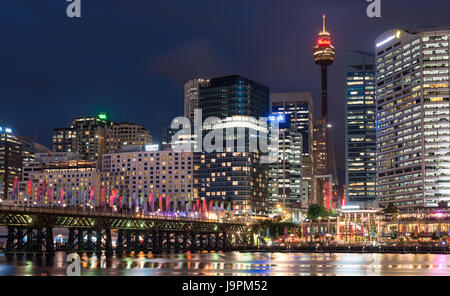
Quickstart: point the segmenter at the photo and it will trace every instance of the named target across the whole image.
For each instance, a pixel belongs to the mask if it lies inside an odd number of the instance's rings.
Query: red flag
[[[105,200],[105,188],[102,187],[101,190],[101,194],[100,198],[101,204],[103,207]]]
[[[46,192],[46,180],[44,180],[41,185],[42,188],[41,191],[44,196]]]
[[[59,202],[62,203],[63,203],[63,200],[64,192],[62,188],[60,190],[60,195]]]
[[[353,226],[350,226],[350,235],[352,238],[354,233],[353,230]]]
[[[32,181],[33,180],[29,179],[27,185],[27,193],[30,197],[32,194]]]
[[[122,207],[123,198],[122,195],[120,195],[119,200],[119,205],[121,209]]]
[[[53,201],[53,188],[50,187],[48,191],[48,200],[51,204]]]
[[[170,211],[170,196],[169,194],[166,198],[166,211]]]
[[[211,213],[213,205],[213,201],[211,200],[210,199],[209,206],[209,210]]]
[[[202,210],[203,212],[207,212],[207,206],[206,201],[207,200],[203,199],[202,206],[203,207]]]
[[[200,199],[198,198],[196,202],[196,209],[199,210],[200,210]]]
[[[418,229],[416,225],[414,232],[414,237],[417,238],[418,236]]]
[[[160,193],[159,198],[159,210],[162,211],[163,211],[163,205],[162,196]]]
[[[361,226],[361,236],[364,236],[364,228],[365,227]]]
[[[93,199],[95,194],[94,190],[94,186],[91,186],[90,189],[90,203]]]

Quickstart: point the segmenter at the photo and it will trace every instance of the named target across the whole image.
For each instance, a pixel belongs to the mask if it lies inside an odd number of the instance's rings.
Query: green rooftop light
[[[104,113],[99,113],[97,116],[98,119],[103,121],[107,121],[108,119],[108,114],[103,112]]]

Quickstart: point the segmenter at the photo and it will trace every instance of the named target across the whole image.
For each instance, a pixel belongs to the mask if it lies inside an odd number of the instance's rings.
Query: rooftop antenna
[[[322,15],[323,21],[323,33],[325,33],[326,32],[325,27],[325,23],[326,15],[324,14]]]

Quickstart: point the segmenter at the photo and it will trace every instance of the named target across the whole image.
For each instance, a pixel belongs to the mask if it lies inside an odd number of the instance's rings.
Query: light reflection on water
[[[351,276],[400,275],[450,275],[450,255],[422,254],[337,254],[297,253],[234,252],[228,253],[216,252],[218,253],[186,253],[146,254],[140,253],[127,257],[106,259],[105,257],[97,258],[94,254],[92,257],[82,256],[82,275],[90,276],[101,275],[115,275],[138,276],[169,275],[234,275],[240,276],[251,275],[279,275],[310,276],[347,275]],[[14,258],[11,262],[2,254],[0,254],[0,275],[39,275],[46,270],[51,275],[65,275],[67,265],[65,252],[57,252],[54,258],[47,262],[46,257],[20,260]]]

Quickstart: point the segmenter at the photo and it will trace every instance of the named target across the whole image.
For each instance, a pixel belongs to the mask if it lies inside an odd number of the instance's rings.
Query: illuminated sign
[[[286,118],[284,114],[277,114],[273,115],[270,115],[268,118],[268,120],[272,122],[273,121],[277,121],[281,123],[285,123],[286,122]]]
[[[12,129],[10,128],[6,128],[0,127],[0,133],[3,132],[10,134],[12,134]]]
[[[317,43],[319,47],[326,46],[331,46],[331,40],[319,38],[317,41]]]
[[[103,121],[107,121],[108,119],[108,114],[106,113],[99,113],[97,116],[98,119]]]
[[[159,146],[158,144],[154,144],[152,145],[145,145],[145,151],[157,151],[159,150]]]

